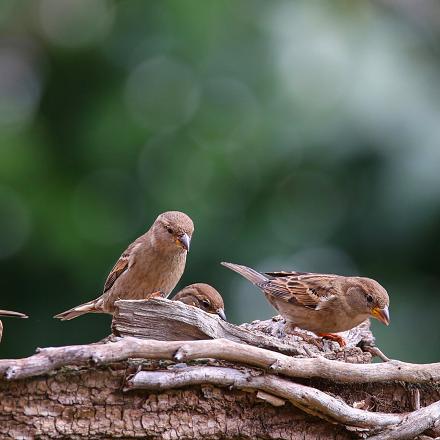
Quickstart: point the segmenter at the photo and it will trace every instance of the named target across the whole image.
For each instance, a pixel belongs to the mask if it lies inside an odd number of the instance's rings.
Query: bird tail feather
[[[80,305],[61,313],[54,316],[54,318],[59,319],[62,321],[70,320],[87,313],[96,313],[101,311],[96,309],[96,300],[93,300],[86,303]]]
[[[236,272],[241,275],[255,285],[265,282],[269,281],[269,278],[262,274],[248,267],[241,265],[234,264],[225,262],[220,263],[226,267]]]
[[[11,317],[28,318],[28,316],[22,313],[13,311],[4,310],[0,310],[0,316]]]

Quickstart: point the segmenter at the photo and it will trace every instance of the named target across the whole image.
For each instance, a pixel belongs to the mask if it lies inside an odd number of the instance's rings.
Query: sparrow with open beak
[[[5,317],[11,317],[28,318],[28,316],[22,313],[12,311],[4,310],[0,310],[0,316]],[[3,331],[3,325],[1,320],[0,322],[0,340],[1,342]]]
[[[341,336],[332,333],[345,331],[353,328],[370,317],[374,317],[386,325],[390,323],[389,308],[389,298],[385,289],[375,280],[362,277],[348,277],[336,275],[299,272],[270,272],[262,274],[248,267],[229,263],[221,264],[238,273],[262,290],[269,302],[286,320],[290,327],[297,327],[314,332],[319,336],[336,341],[342,346],[346,344]]]
[[[171,299],[182,302],[186,304],[194,306],[209,313],[218,315],[222,319],[227,321],[224,309],[224,302],[222,297],[218,291],[210,285],[203,283],[195,283],[185,287],[181,290]]]
[[[148,231],[133,242],[123,253],[108,276],[104,286],[103,294],[98,298],[57,315],[54,317],[63,320],[69,320],[86,313],[113,313],[115,309],[114,303],[120,299],[136,300],[141,299],[148,299],[154,296],[167,297],[177,284],[183,273],[194,227],[192,220],[186,214],[176,211],[171,211],[160,214]]]

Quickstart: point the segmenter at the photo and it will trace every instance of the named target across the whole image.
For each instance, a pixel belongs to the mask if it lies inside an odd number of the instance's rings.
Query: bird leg
[[[159,291],[154,292],[148,295],[148,300],[156,298],[164,298],[165,296],[163,292],[159,290]]]
[[[297,336],[304,340],[304,342],[311,344],[322,350],[323,347],[320,339],[318,339],[302,331],[296,330],[297,327],[291,322],[286,321],[284,332],[287,335]]]
[[[327,339],[338,343],[340,346],[342,348],[346,346],[346,342],[345,342],[344,338],[339,335],[330,333],[317,333],[318,336],[324,339]]]

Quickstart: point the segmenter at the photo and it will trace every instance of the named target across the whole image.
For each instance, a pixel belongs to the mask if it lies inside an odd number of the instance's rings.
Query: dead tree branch
[[[136,338],[126,337],[110,343],[49,348],[39,349],[37,354],[27,358],[15,360],[0,360],[0,372],[7,380],[27,378],[49,373],[64,366],[75,365],[102,365],[134,358],[159,359],[181,362],[186,362],[199,359],[210,358],[244,364],[269,370],[270,372],[294,378],[320,378],[339,383],[375,383],[395,381],[417,384],[436,383],[440,382],[440,364],[414,364],[397,361],[375,364],[354,364],[331,360],[322,357],[308,358],[291,357],[275,352],[222,339],[198,341],[166,341],[143,340]]]

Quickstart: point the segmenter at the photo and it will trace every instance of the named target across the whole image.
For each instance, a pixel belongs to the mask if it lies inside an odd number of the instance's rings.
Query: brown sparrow
[[[223,299],[218,291],[210,285],[203,283],[195,283],[197,284],[192,284],[185,287],[181,290],[171,299],[182,302],[186,304],[194,306],[203,310],[208,313],[219,315],[223,320],[227,320],[225,315]]]
[[[96,299],[59,314],[54,317],[63,320],[69,320],[86,313],[106,313],[113,314],[115,308],[114,303],[120,299],[132,300],[147,299],[157,296],[167,297],[177,284],[185,268],[186,258],[194,228],[193,222],[186,214],[176,211],[171,211],[160,214],[148,231],[128,246],[114,266],[107,278],[102,295]]]
[[[221,264],[238,273],[262,290],[269,302],[286,320],[290,327],[297,327],[314,332],[319,336],[339,342],[342,347],[346,343],[341,336],[331,333],[346,331],[358,325],[371,316],[388,325],[390,320],[389,313],[389,298],[385,289],[373,279],[360,277],[350,277],[328,274],[321,274],[301,272],[269,272],[263,274],[245,266],[223,262]]]

